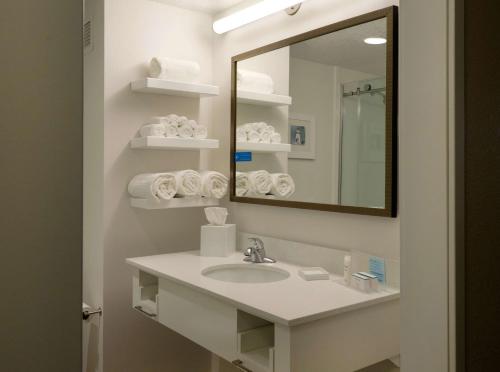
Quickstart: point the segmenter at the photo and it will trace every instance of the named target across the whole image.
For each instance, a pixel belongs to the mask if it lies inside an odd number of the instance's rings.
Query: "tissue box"
[[[227,224],[222,226],[210,225],[205,225],[201,227],[201,244],[200,246],[201,256],[214,257],[225,257],[230,255],[236,251],[236,224]]]

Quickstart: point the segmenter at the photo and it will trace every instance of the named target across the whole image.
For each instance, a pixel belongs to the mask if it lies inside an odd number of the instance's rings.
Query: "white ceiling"
[[[157,1],[182,8],[184,8],[202,12],[214,15],[222,12],[232,7],[237,5],[246,0],[157,0]]]
[[[368,37],[386,37],[386,19],[381,19],[332,33],[291,46],[291,55],[294,57],[324,64],[338,66],[379,76],[385,76],[386,54],[386,45],[368,45],[364,43],[364,39]]]

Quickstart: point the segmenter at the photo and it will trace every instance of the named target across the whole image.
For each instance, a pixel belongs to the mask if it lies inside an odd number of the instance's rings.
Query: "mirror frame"
[[[397,217],[397,175],[398,163],[397,159],[398,147],[397,121],[398,95],[398,11],[396,5],[386,8],[332,24],[285,39],[232,57],[231,70],[231,129],[230,152],[230,201],[234,202],[325,211],[388,217]],[[236,196],[236,163],[235,159],[236,143],[237,93],[237,63],[258,55],[341,30],[384,18],[387,20],[386,67],[386,127],[385,208],[374,208],[364,207],[282,200],[266,199]]]

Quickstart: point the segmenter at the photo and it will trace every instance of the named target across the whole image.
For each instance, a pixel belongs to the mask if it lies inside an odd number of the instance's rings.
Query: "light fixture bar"
[[[262,0],[257,3],[235,12],[214,22],[213,27],[214,32],[221,34],[227,32],[265,17],[272,14],[288,8],[306,1],[307,0]]]

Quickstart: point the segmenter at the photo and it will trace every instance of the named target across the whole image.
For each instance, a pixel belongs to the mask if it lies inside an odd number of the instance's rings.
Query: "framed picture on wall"
[[[289,142],[291,145],[291,151],[288,156],[288,158],[303,159],[316,159],[316,146],[315,120],[313,116],[294,113],[289,113],[289,126],[288,130]]]

